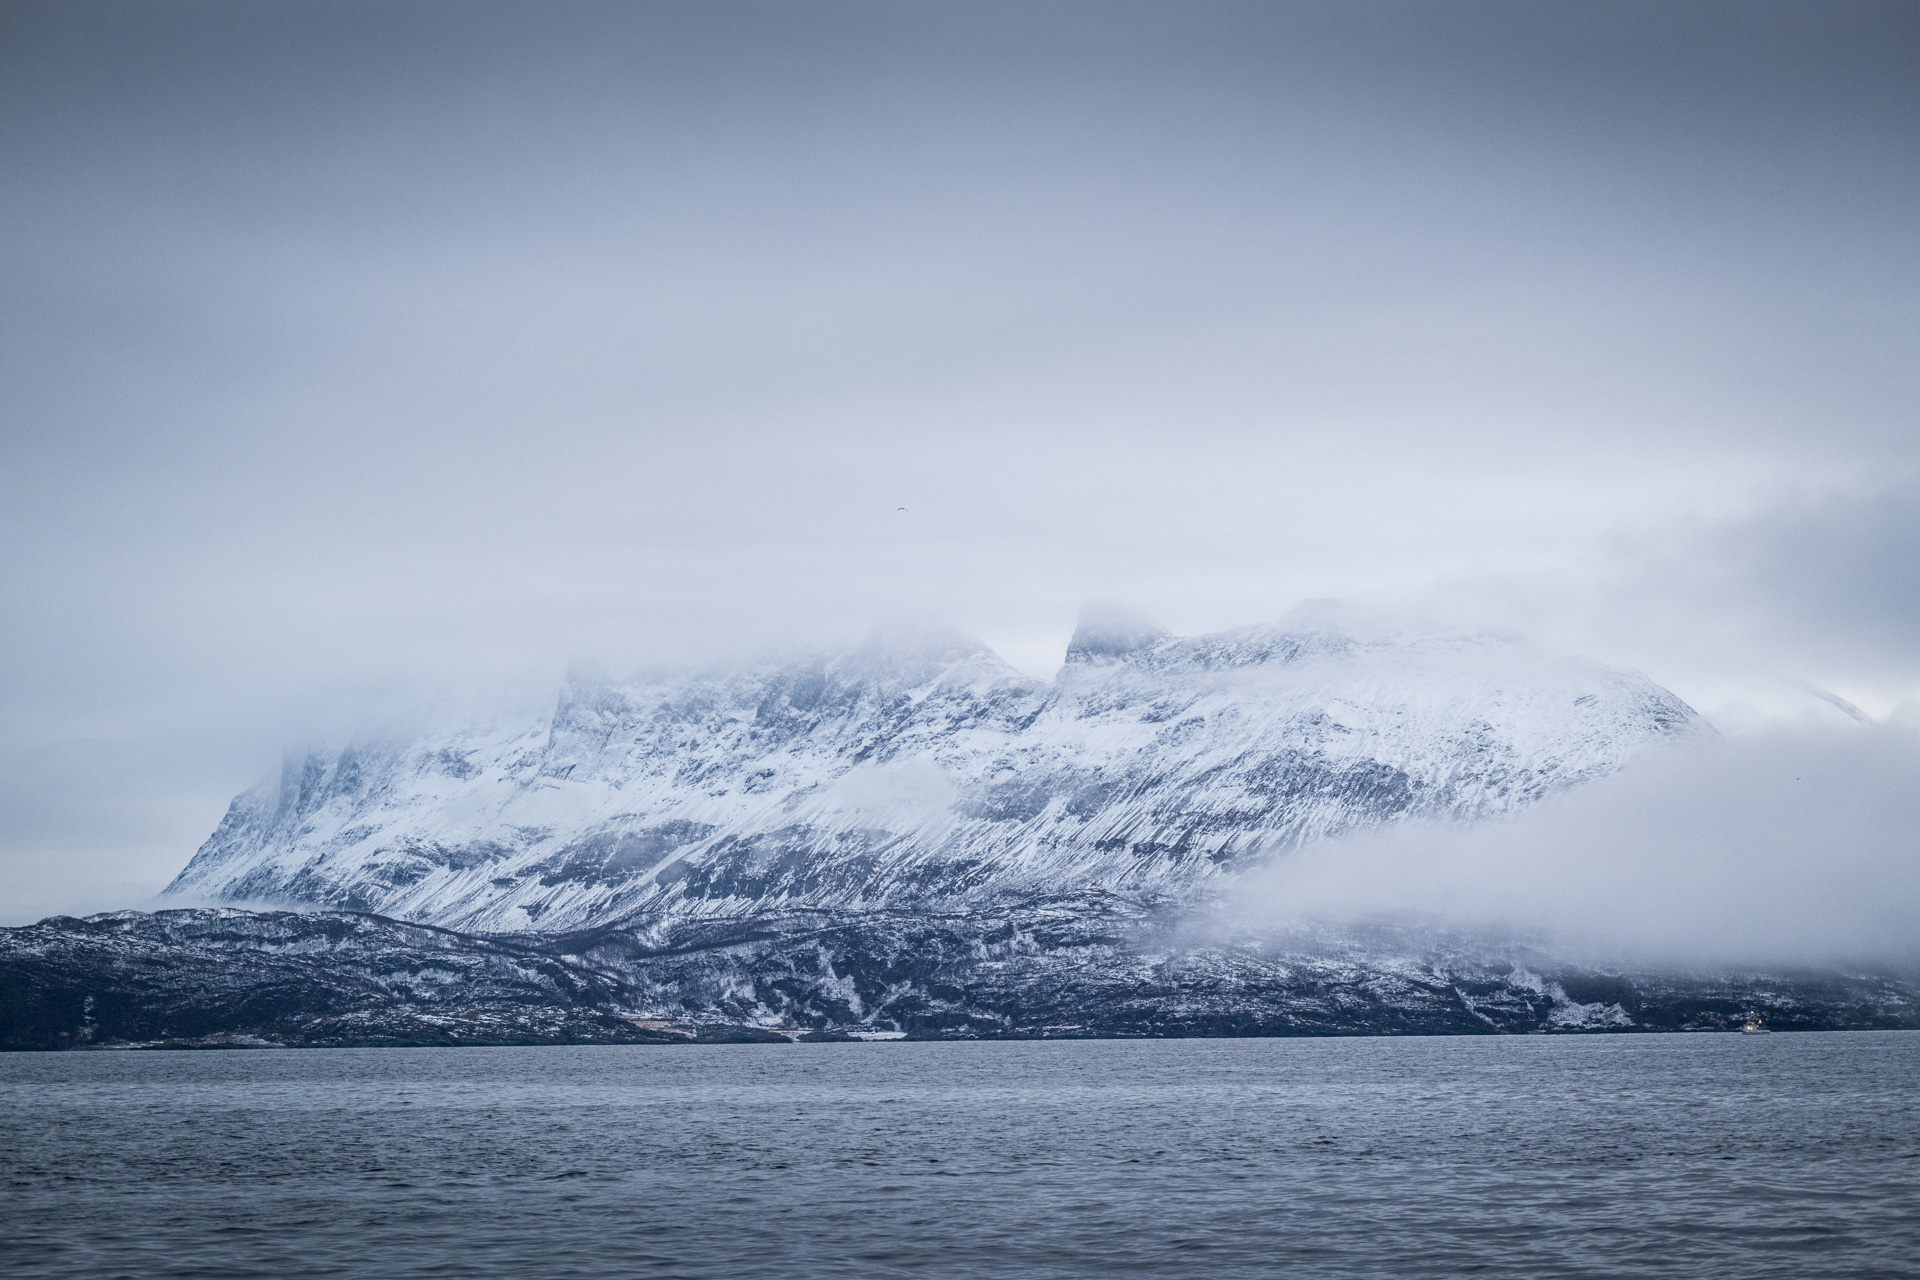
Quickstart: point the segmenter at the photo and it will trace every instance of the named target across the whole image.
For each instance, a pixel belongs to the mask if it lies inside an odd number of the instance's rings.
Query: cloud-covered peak
[[[1078,625],[1066,651],[1065,660],[1068,664],[1081,664],[1119,659],[1172,638],[1170,632],[1148,619],[1122,606],[1109,602],[1095,602],[1083,607]]]

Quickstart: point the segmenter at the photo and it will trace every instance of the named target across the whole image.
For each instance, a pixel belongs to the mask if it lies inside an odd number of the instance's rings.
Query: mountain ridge
[[[1517,812],[1550,793],[1613,773],[1646,744],[1709,731],[1693,709],[1637,673],[1541,653],[1512,638],[1431,633],[1362,637],[1327,626],[1256,626],[1183,639],[1123,614],[1090,614],[1051,683],[1020,674],[972,636],[930,629],[763,664],[691,672],[571,677],[546,717],[348,746],[290,761],[279,781],[243,794],[167,892],[178,897],[352,909],[481,932],[566,929],[799,910],[962,910],[1086,891],[1176,902],[1313,839],[1405,818],[1483,819]]]

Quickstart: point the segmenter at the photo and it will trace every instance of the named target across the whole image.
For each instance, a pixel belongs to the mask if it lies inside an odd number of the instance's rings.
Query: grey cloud
[[[1857,656],[1911,675],[1920,647],[1920,482],[1899,488],[1879,488],[1778,507],[1715,535],[1709,543],[1707,560],[1723,570],[1733,590],[1750,603],[1761,624],[1789,633],[1794,643],[1824,657]]]
[[[1820,686],[1817,696],[1830,701],[1835,690],[1882,711],[1920,695],[1920,485],[1897,476],[1774,498],[1748,513],[1712,522],[1693,521],[1636,543],[1619,558],[1610,587],[1614,629],[1631,627],[1694,667],[1769,676],[1782,686]]]

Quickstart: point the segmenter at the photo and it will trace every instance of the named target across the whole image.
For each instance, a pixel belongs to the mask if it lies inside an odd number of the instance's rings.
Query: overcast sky
[[[951,619],[1035,674],[1051,674],[1083,601],[1115,598],[1187,632],[1276,618],[1302,599],[1332,597],[1528,633],[1545,645],[1638,666],[1729,726],[1817,711],[1805,682],[1885,716],[1920,692],[1920,19],[1898,3],[960,3],[25,3],[0,5],[0,717],[0,918],[120,905],[157,889],[284,748],[342,733],[449,683],[509,681],[550,694],[571,656],[691,656],[774,639],[832,639],[899,612]]]

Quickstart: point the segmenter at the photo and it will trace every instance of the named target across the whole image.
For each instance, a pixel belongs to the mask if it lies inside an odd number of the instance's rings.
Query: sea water
[[[1898,1277],[1920,1275],[1920,1033],[920,1043],[416,1050],[69,1053],[0,1055],[0,1277],[924,1277],[1164,1276],[1169,1277]]]

